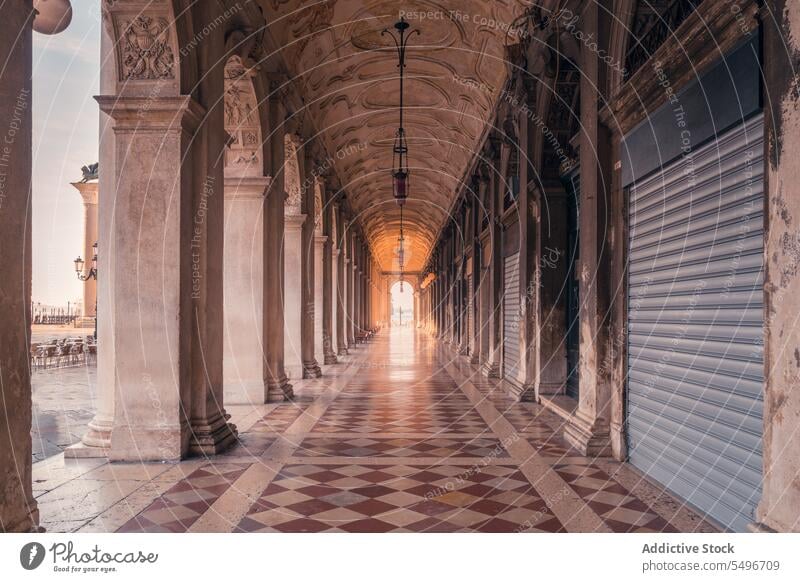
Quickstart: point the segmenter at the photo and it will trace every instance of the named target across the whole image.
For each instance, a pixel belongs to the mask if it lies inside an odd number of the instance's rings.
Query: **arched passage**
[[[393,284],[390,289],[390,307],[391,325],[394,327],[412,326],[416,316],[414,308],[415,306],[414,296],[415,294],[413,286],[401,279]]]

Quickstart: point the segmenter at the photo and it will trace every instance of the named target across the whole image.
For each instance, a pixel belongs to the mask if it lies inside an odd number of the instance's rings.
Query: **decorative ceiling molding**
[[[390,0],[332,0],[310,3],[299,0],[259,0],[288,71],[303,97],[305,108],[333,160],[341,188],[346,191],[353,216],[361,225],[372,252],[383,269],[390,269],[395,261],[396,242],[399,235],[399,209],[393,202],[391,177],[393,136],[398,122],[398,77],[396,53],[390,39],[379,34],[399,18],[398,9],[403,8],[411,25],[423,33],[409,45],[406,74],[406,127],[410,153],[410,198],[404,210],[407,270],[422,269],[475,155],[507,76],[505,45],[515,41],[506,32],[530,4],[525,0],[443,0],[434,7],[443,16],[437,20],[415,20],[410,16],[414,10],[431,10],[431,4],[416,0],[401,4]]]

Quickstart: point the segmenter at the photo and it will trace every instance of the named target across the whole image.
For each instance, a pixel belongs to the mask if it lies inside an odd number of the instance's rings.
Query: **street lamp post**
[[[79,256],[74,260],[76,274],[79,280],[84,282],[90,279],[97,280],[97,255],[98,245],[96,241],[93,245],[93,250],[92,265],[88,272],[84,273],[85,261]],[[97,341],[97,319],[98,317],[97,304],[96,300],[95,311],[94,339]]]

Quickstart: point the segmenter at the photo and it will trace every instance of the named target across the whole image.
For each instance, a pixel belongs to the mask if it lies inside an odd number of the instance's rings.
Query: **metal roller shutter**
[[[763,178],[764,166],[763,115],[758,115],[684,158],[633,184],[629,194],[628,376],[627,423],[630,463],[731,530],[742,532],[753,519],[753,511],[759,499],[762,473],[763,313]]]
[[[504,289],[503,312],[504,321],[503,332],[503,376],[510,381],[517,381],[520,357],[519,343],[520,339],[519,324],[519,308],[520,304],[519,291],[519,252],[504,258]]]

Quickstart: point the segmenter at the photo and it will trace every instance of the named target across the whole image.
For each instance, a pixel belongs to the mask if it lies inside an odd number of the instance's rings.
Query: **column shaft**
[[[797,435],[797,423],[800,416],[800,374],[797,361],[800,350],[800,326],[796,325],[800,301],[800,278],[798,272],[800,242],[794,217],[800,216],[800,198],[796,193],[800,172],[796,154],[800,145],[800,111],[796,72],[800,66],[800,23],[789,7],[790,2],[768,0],[765,4],[769,18],[764,18],[765,122],[765,142],[767,148],[764,195],[766,222],[764,257],[765,317],[764,367],[765,372],[763,456],[764,479],[762,497],[756,512],[755,530],[800,531],[800,490],[797,477],[800,472],[800,446]]]
[[[37,530],[39,521],[37,505],[32,493],[32,447],[31,436],[32,406],[29,359],[32,261],[31,254],[31,228],[32,116],[32,30],[33,10],[31,0],[11,0],[0,5],[0,58],[4,64],[0,69],[0,119],[5,120],[1,130],[5,148],[0,151],[0,241],[5,257],[5,274],[0,280],[0,347],[0,477],[0,530],[7,532],[28,532]],[[16,121],[14,133],[9,124],[12,119]]]
[[[287,377],[285,365],[285,321],[286,307],[284,299],[285,201],[285,149],[284,106],[278,97],[281,78],[272,78],[270,84],[270,92],[273,96],[269,101],[269,169],[271,177],[270,189],[267,195],[263,236],[263,258],[264,262],[263,299],[264,367],[263,371],[265,392],[263,401],[268,402],[287,400],[293,398],[293,391]]]
[[[603,242],[608,232],[607,208],[610,197],[610,189],[605,181],[610,180],[611,172],[610,156],[611,144],[609,132],[600,125],[598,114],[598,92],[599,64],[596,52],[583,51],[580,93],[582,126],[580,152],[581,191],[580,214],[580,258],[581,268],[579,286],[580,300],[580,362],[579,367],[580,383],[578,408],[565,431],[565,438],[585,455],[610,455],[610,388],[607,381],[607,372],[602,365],[608,343],[606,318],[609,289],[609,264],[608,246]],[[591,3],[583,11],[584,33],[597,36],[598,22],[598,6]]]
[[[306,220],[306,214],[285,215],[284,254],[285,265],[291,266],[284,269],[284,341],[285,349],[284,358],[286,374],[292,380],[303,378],[304,369],[302,340],[303,314],[303,279],[302,258],[303,252],[302,227]]]

